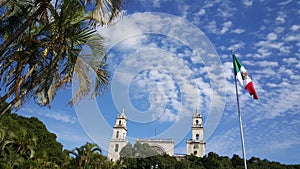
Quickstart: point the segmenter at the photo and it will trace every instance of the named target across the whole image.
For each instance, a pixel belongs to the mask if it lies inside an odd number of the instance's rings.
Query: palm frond
[[[95,1],[95,7],[93,11],[91,13],[91,23],[94,27],[95,26],[98,24],[102,25],[112,24],[113,21],[122,13],[122,9],[123,9],[126,3],[126,0],[84,0],[84,4],[88,3],[89,4],[93,4]]]
[[[78,88],[75,94],[69,103],[72,104],[74,104],[76,101],[81,99],[90,93],[90,88],[92,88],[92,84],[93,82],[90,76],[89,77],[90,70],[89,72],[89,67],[87,67],[87,66],[81,58],[78,58],[76,62],[75,69],[75,77],[74,81],[75,83],[77,79],[79,81]]]
[[[73,78],[78,80],[78,89],[69,103],[72,104],[87,96],[95,97],[101,94],[107,88],[109,81],[109,74],[107,69],[104,42],[103,39],[89,23],[91,16],[85,14],[87,10],[83,3],[92,3],[92,1],[82,0],[82,4],[78,1],[70,0],[56,1],[55,6],[47,0],[44,2],[41,0],[30,1],[25,11],[20,4],[10,6],[14,14],[7,14],[4,18],[8,21],[0,24],[0,29],[8,26],[4,24],[11,24],[17,27],[11,29],[8,33],[4,31],[5,29],[0,30],[0,34],[10,36],[40,8],[40,12],[16,40],[14,40],[0,57],[0,77],[1,86],[5,91],[1,98],[9,102],[5,109],[6,110],[12,107],[18,107],[23,104],[32,97],[40,106],[49,106],[51,102],[54,98],[58,89],[63,89],[71,83]],[[96,0],[95,7],[93,14],[97,14],[98,20],[101,24],[109,24],[120,12],[125,2],[120,0]],[[81,55],[81,51],[85,49],[85,45],[92,51],[85,55]],[[21,21],[21,25],[14,24],[12,18],[17,16]],[[19,16],[20,12],[28,13],[28,16]],[[16,0],[11,0],[11,2],[19,2]],[[20,2],[26,2],[26,0],[22,0]]]

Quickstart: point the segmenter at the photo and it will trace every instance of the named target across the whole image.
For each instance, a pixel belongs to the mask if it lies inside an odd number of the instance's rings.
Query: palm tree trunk
[[[15,32],[7,39],[1,44],[0,49],[0,57],[2,56],[6,48],[8,48],[10,44],[14,42],[31,24],[36,20],[37,16],[38,16],[45,10],[46,4],[47,4],[51,1],[49,0],[46,1],[48,2],[43,2],[33,14],[30,18],[25,21],[19,29]],[[4,0],[4,2],[6,1],[8,0]]]

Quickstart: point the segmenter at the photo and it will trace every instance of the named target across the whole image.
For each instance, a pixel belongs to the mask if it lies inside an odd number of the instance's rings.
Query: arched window
[[[197,151],[194,151],[194,155],[197,155]]]
[[[116,136],[117,139],[119,136],[119,131],[117,131]]]
[[[119,120],[119,125],[121,125],[121,120]]]
[[[196,125],[199,125],[199,121],[197,119],[196,121]]]
[[[200,138],[199,134],[196,134],[196,140],[199,140]]]
[[[119,146],[117,143],[115,146],[115,152],[118,152]]]

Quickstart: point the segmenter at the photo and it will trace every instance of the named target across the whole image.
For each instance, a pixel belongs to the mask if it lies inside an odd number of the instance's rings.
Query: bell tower
[[[203,126],[202,115],[198,112],[197,108],[196,111],[193,115],[192,130],[192,139],[188,140],[187,139],[186,146],[187,150],[187,155],[192,155],[192,154],[198,157],[202,157],[205,156],[205,150],[206,144],[204,140],[204,131]]]
[[[120,156],[119,153],[123,147],[127,145],[126,132],[127,134],[126,119],[127,121],[124,110],[123,108],[122,111],[118,116],[116,120],[116,122],[113,128],[113,133],[110,142],[108,154],[108,159],[113,160],[111,161],[116,161],[118,160]]]

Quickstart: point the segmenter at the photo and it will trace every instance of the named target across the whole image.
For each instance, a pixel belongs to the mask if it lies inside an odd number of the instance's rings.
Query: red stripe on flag
[[[245,87],[245,88],[249,93],[252,97],[253,94],[253,98],[257,100],[258,100],[258,96],[255,89],[254,88],[252,81],[248,83]]]

